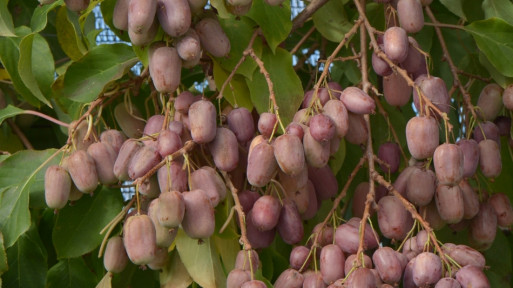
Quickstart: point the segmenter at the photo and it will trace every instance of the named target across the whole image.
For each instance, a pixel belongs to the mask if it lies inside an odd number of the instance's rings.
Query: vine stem
[[[465,89],[459,79],[458,73],[458,69],[455,65],[451,57],[439,26],[434,26],[438,39],[444,55],[444,57],[447,61],[450,67],[451,72],[453,77],[453,85],[458,87],[463,97],[463,100],[467,108],[471,113],[474,119],[478,119],[475,111],[474,107],[471,102],[471,98],[469,94]],[[433,23],[440,24],[432,12],[429,6],[426,6],[425,9],[426,13]]]
[[[197,144],[193,141],[191,140],[186,142],[184,146],[175,152],[170,155],[166,156],[163,160],[156,165],[144,175],[134,180],[132,184],[137,186],[137,185],[141,184],[150,177],[158,171],[158,169],[159,169],[165,165],[168,158],[173,159],[183,155],[191,151],[196,145]]]
[[[372,146],[372,137],[370,119],[369,114],[365,114],[364,117],[368,134],[366,148],[366,152],[365,152],[368,164],[369,180],[369,190],[366,197],[364,212],[360,221],[359,232],[359,243],[357,253],[357,264],[359,267],[362,263],[364,248],[365,225],[370,216],[370,210],[371,206],[375,201],[375,184],[371,177],[372,173],[375,173],[374,158],[374,154]],[[361,52],[360,66],[362,77],[362,89],[367,95],[371,86],[372,86],[368,79],[367,45],[367,34],[365,24],[360,27],[360,42]],[[363,6],[365,6],[365,0],[356,0],[353,2],[359,2]],[[360,19],[366,19],[366,16],[364,12],[360,14]]]
[[[315,26],[312,26],[308,32],[303,36],[293,48],[290,52],[290,54],[293,54],[297,52],[300,47],[311,35],[316,29]]]
[[[374,34],[376,30],[369,22],[367,18],[363,16],[364,23],[367,29],[367,34],[369,35],[371,44],[373,49],[377,56],[384,60],[393,70],[400,74],[407,83],[411,87],[417,91],[420,99],[419,99],[421,103],[425,103],[423,107],[424,109],[420,109],[420,114],[423,115],[425,111],[429,116],[429,109],[425,109],[426,108],[430,108],[443,118],[444,121],[449,122],[449,119],[446,113],[441,112],[439,108],[434,105],[431,100],[426,97],[418,85],[409,77],[408,72],[397,65],[387,57],[385,53],[380,49]],[[365,15],[365,11],[362,5],[358,1],[354,1],[355,4],[360,15]]]
[[[12,120],[14,119],[7,119],[7,122],[8,124],[21,141],[25,147],[25,148],[29,150],[33,150],[34,148],[33,146],[26,136],[16,123]]]
[[[106,97],[102,96],[90,103],[88,110],[72,125],[68,126],[71,127],[71,131],[69,134],[68,141],[67,139],[67,144],[70,145],[72,144],[72,137],[76,129],[81,122],[85,119],[90,116],[93,110],[99,105],[101,105],[105,98]]]
[[[314,104],[318,98],[318,94],[317,91],[329,72],[329,67],[334,60],[336,56],[353,35],[357,32],[363,21],[361,16],[354,24],[350,30],[345,34],[342,40],[331,54],[326,60],[325,62],[323,71],[319,77],[319,78],[314,86],[313,91],[314,91],[310,105],[314,105]]]
[[[29,110],[25,110],[20,114],[27,114],[37,116],[41,118],[45,119],[59,125],[67,128],[68,126],[69,128],[69,124],[61,121],[43,113],[37,111]]]
[[[291,34],[299,28],[302,27],[305,22],[318,10],[325,4],[329,1],[327,0],[312,0],[309,5],[304,8],[293,20],[292,23],[292,27],[290,33]]]
[[[414,205],[412,204],[406,199],[395,189],[391,183],[387,181],[375,171],[371,175],[372,179],[382,185],[386,187],[388,191],[392,192],[393,195],[400,200],[404,208],[411,214],[414,219],[418,221],[423,228],[428,234],[430,240],[433,244],[436,250],[442,259],[445,263],[449,263],[446,257],[437,240],[433,230],[430,226],[428,222],[425,221],[422,217],[417,211]]]
[[[222,171],[221,173],[227,185],[230,190],[235,203],[235,208],[237,212],[241,230],[241,233],[240,242],[242,242],[243,248],[245,250],[249,250],[251,249],[251,245],[247,237],[247,232],[245,218],[245,214],[244,212],[238,196],[238,191],[231,181],[230,177],[226,172]]]
[[[348,190],[358,171],[361,169],[365,162],[366,158],[365,156],[362,156],[350,174],[343,188],[339,194],[335,199],[331,208],[324,220],[321,224],[319,231],[322,231],[332,216],[339,205],[341,200],[346,196]],[[314,240],[311,246],[309,255],[312,254],[313,250],[317,247],[318,243],[318,239],[321,232],[315,234]],[[300,273],[305,266],[305,265],[299,269]],[[308,259],[310,257],[310,256],[306,258]]]

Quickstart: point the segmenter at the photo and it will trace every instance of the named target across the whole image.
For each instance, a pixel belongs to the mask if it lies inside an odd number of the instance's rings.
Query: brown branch
[[[37,111],[29,110],[25,110],[20,114],[25,114],[37,116],[41,118],[45,119],[61,126],[68,128],[69,126],[69,124],[61,121],[43,113]]]
[[[478,119],[474,107],[471,102],[471,98],[469,93],[465,89],[461,83],[458,76],[458,69],[455,65],[449,52],[441,31],[440,27],[434,26],[441,47],[444,55],[444,57],[447,61],[450,67],[451,72],[453,77],[453,81],[454,85],[458,87],[463,97],[463,100],[467,109],[470,111],[474,119]],[[426,6],[425,9],[426,13],[429,17],[433,23],[437,24],[439,23],[432,12],[429,6]]]
[[[241,234],[240,241],[243,246],[243,250],[248,250],[252,249],[249,241],[247,237],[247,231],[246,227],[245,214],[243,210],[242,206],[238,197],[238,190],[233,184],[231,180],[229,175],[226,172],[222,171],[221,173],[227,185],[230,190],[235,203],[235,208],[237,212],[241,230]]]
[[[428,222],[424,220],[420,214],[416,210],[415,206],[406,199],[395,189],[391,183],[387,181],[378,173],[374,171],[371,176],[377,182],[382,185],[396,197],[400,200],[403,206],[412,216],[416,220],[420,223],[423,228],[428,234],[429,238],[433,244],[436,250],[442,259],[445,263],[449,263],[446,257],[437,240],[433,230],[430,226]]]
[[[290,52],[290,54],[293,54],[297,52],[297,51],[300,47],[311,35],[316,29],[315,26],[312,26],[308,32],[301,38],[295,46]]]
[[[436,28],[442,27],[443,28],[459,29],[460,30],[464,29],[465,28],[461,25],[457,25],[445,23],[441,23],[436,21],[431,20],[434,22],[424,22],[424,25],[428,26],[432,26]],[[426,6],[427,9],[430,6]]]
[[[7,119],[7,122],[13,131],[18,137],[26,148],[26,149],[31,150],[35,149],[34,148],[26,136],[21,130],[15,122],[11,119]]]
[[[484,82],[488,83],[492,81],[492,78],[489,78],[483,77],[479,75],[472,74],[459,69],[458,68],[457,73],[468,77],[471,78],[477,79],[483,82]]]
[[[292,27],[290,33],[291,34],[299,28],[303,26],[304,22],[306,22],[308,18],[309,18],[319,9],[325,4],[329,1],[327,0],[312,0],[309,5],[304,8],[293,20],[292,23]]]

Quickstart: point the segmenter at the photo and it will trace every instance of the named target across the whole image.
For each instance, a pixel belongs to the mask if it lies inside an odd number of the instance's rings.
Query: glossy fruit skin
[[[294,269],[299,270],[304,264],[304,267],[308,267],[313,257],[309,257],[310,249],[305,246],[297,246],[292,249],[289,259],[290,266]]]
[[[299,138],[293,135],[288,134],[284,134],[276,138],[275,142],[273,143],[274,149],[274,155],[278,164],[280,168],[284,173],[292,176],[300,174],[304,169],[306,164],[303,144]]]
[[[227,189],[225,184],[215,169],[209,166],[204,166],[190,174],[189,182],[189,186],[192,190],[196,189],[200,189],[205,192],[213,206],[216,207],[219,203],[225,199],[227,193]]]
[[[468,265],[461,268],[456,274],[456,279],[462,287],[489,288],[490,284],[484,272],[477,267],[472,265]]]
[[[123,242],[128,256],[132,262],[137,265],[144,265],[150,263],[155,258],[156,242],[156,234],[154,225],[148,215],[136,215],[128,217],[123,227]]]
[[[418,32],[423,28],[424,24],[424,18],[422,6],[419,0],[399,0],[397,3],[397,11],[399,18],[399,22],[401,26],[406,32],[410,33],[414,33]]]
[[[416,258],[412,271],[413,280],[416,285],[422,287],[424,286],[436,284],[442,276],[442,263],[439,256],[433,253],[429,252],[424,252],[419,254]]]
[[[207,195],[203,190],[198,189],[182,193],[185,204],[185,214],[182,223],[182,227],[188,236],[195,239],[205,239],[210,237],[214,233],[215,225],[214,209]]]
[[[212,102],[205,100],[201,100],[191,104],[188,111],[190,127],[191,135],[193,140],[198,143],[207,143],[215,139],[216,131],[216,109]]]
[[[293,245],[298,243],[302,240],[304,233],[304,229],[302,220],[300,215],[294,202],[288,199],[284,199],[283,204],[281,211],[279,220],[277,226],[277,230],[280,235],[285,243]]]
[[[330,244],[323,247],[321,251],[320,260],[320,270],[325,284],[329,284],[333,282],[338,279],[343,278],[344,274],[345,257],[341,249],[336,244]]]
[[[160,25],[165,32],[170,36],[175,37],[181,36],[187,32],[191,24],[191,13],[189,5],[187,0],[157,0],[157,15]]]
[[[217,128],[216,136],[213,141],[209,143],[209,148],[214,161],[215,165],[219,170],[229,172],[234,170],[238,166],[239,162],[239,157],[238,144],[237,139],[234,133],[230,129],[222,127]]]
[[[400,152],[399,145],[394,142],[386,142],[382,144],[378,147],[378,152],[377,157],[389,165],[387,166],[380,163],[379,165],[384,172],[389,173],[394,173],[398,171],[400,163]]]
[[[48,167],[45,173],[45,199],[47,204],[49,208],[56,209],[62,209],[66,205],[69,198],[72,184],[70,176],[68,172],[64,168],[57,165],[53,165]]]
[[[431,117],[417,116],[410,119],[407,124],[406,129],[406,136],[408,148],[412,156],[418,159],[423,159],[432,157],[435,150],[439,144],[439,138],[438,127],[437,123],[435,119]]]
[[[204,49],[215,57],[222,57],[227,56],[230,51],[230,42],[228,38],[222,29],[217,19],[209,18],[204,18],[197,23],[195,27],[196,31],[200,38],[201,43]]]
[[[403,28],[399,27],[389,27],[385,32],[383,39],[384,51],[388,58],[394,62],[399,63],[405,60],[407,56],[408,52],[408,48],[409,44],[406,32]]]
[[[149,67],[150,75],[157,91],[164,93],[171,93],[175,91],[180,83],[181,77],[181,62],[176,48],[166,46],[165,42],[156,42],[149,48]]]
[[[399,199],[394,196],[384,196],[378,203],[378,223],[383,236],[392,239],[402,240],[407,234],[411,227],[412,221],[411,217],[407,211],[402,205]]]
[[[79,190],[83,193],[90,193],[94,191],[98,185],[98,176],[95,165],[94,161],[84,150],[78,150],[73,152],[68,159],[68,170],[73,182]]]
[[[123,243],[123,239],[119,236],[114,236],[109,239],[106,246],[104,254],[104,266],[107,271],[114,273],[119,273],[123,271],[126,266],[128,262],[128,257]]]
[[[335,131],[336,137],[340,138],[344,137],[347,133],[348,129],[348,115],[347,110],[344,104],[340,101],[335,99],[330,99],[332,100],[327,101],[323,108],[323,114],[324,114],[331,118],[335,126]]]
[[[403,269],[401,264],[395,253],[396,253],[392,248],[388,247],[382,247],[375,251],[372,257],[373,262],[381,278],[385,283],[394,284],[399,282],[401,278]]]
[[[310,132],[315,140],[319,142],[328,141],[332,139],[335,135],[335,124],[331,118],[323,114],[316,114],[311,118],[310,123]]]

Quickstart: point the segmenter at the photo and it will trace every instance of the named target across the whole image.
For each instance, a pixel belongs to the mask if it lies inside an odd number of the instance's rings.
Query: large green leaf
[[[57,38],[61,48],[65,53],[68,57],[75,61],[81,58],[85,53],[86,49],[82,41],[81,36],[78,32],[76,27],[73,23],[69,17],[70,13],[66,7],[62,6],[57,13],[56,21],[57,33]]]
[[[40,88],[37,78],[42,79],[39,81],[47,83],[41,83],[41,85],[48,86],[44,88],[50,88],[54,73],[53,64],[53,58],[51,52],[45,39],[38,34],[30,34],[22,39],[19,46],[20,56],[18,64],[18,70],[22,80],[25,85],[38,100],[51,107],[51,105],[44,93]],[[50,75],[50,81],[46,81]],[[50,90],[46,89],[47,94]]]
[[[264,49],[262,59],[269,74],[274,87],[274,91],[281,118],[285,126],[291,121],[302,101],[304,94],[301,82],[294,70],[292,66],[292,58],[289,52],[278,47],[274,55],[268,49]],[[251,95],[251,100],[259,113],[268,112],[269,108],[269,92],[266,80],[262,73],[257,69],[254,73],[252,81],[247,80]]]
[[[16,244],[7,250],[9,269],[2,277],[4,287],[15,288],[39,288],[45,286],[45,282],[47,270],[47,253],[38,233],[35,223],[34,222],[30,229],[20,237]]]
[[[72,288],[91,288],[96,286],[95,279],[96,277],[87,265],[82,257],[65,259],[59,261],[59,262],[49,269],[47,279],[46,288],[63,288],[67,287]]]
[[[314,25],[319,32],[327,39],[334,42],[339,42],[343,39],[345,34],[350,30],[353,24],[349,22],[342,0],[329,0],[326,4],[321,7],[313,16]]]
[[[97,46],[92,49],[78,61],[69,66],[64,77],[64,86],[61,92],[64,96],[74,101],[83,103],[90,102],[97,98],[107,84],[122,77],[138,60],[130,46],[118,43],[119,44],[106,44]]]
[[[231,47],[229,56],[217,59],[218,63],[227,71],[232,71],[241,58],[244,50],[246,49],[254,30],[253,24],[248,18],[242,18],[240,21],[233,18],[221,19],[220,22],[223,29],[229,38]],[[253,73],[257,66],[255,62],[248,58],[238,69],[236,73],[244,76],[248,78],[252,77]],[[258,56],[261,57],[262,45],[261,41],[258,40],[254,42],[253,49]]]
[[[214,245],[210,239],[199,240],[189,238],[181,228],[176,236],[176,248],[187,271],[194,281],[204,288],[226,287],[226,277],[223,271],[220,259]]]
[[[240,75],[235,75],[227,85],[223,93],[223,98],[229,102],[232,106],[245,107],[251,111],[253,107],[250,96],[249,90],[244,77]],[[214,80],[219,91],[223,84],[228,78],[229,72],[225,71],[214,59],[213,61],[214,65],[213,72]]]
[[[233,16],[228,10],[225,4],[225,0],[211,0],[210,3],[214,8],[216,8],[218,15],[221,18],[232,18]]]
[[[513,51],[513,31],[513,27],[503,20],[496,18],[473,22],[469,25],[465,26],[465,30],[471,33],[475,40],[479,48],[487,57],[496,69],[507,77],[513,77]]]
[[[39,101],[24,84],[19,72],[18,63],[20,58],[19,45],[20,38],[16,38],[0,37],[0,51],[2,51],[0,54],[0,61],[9,74],[11,80],[17,92],[30,104],[34,106],[39,106]]]
[[[38,32],[42,31],[46,27],[48,20],[48,13],[57,7],[62,5],[64,2],[63,0],[59,0],[47,5],[43,5],[36,7],[32,16],[30,26],[33,32]]]
[[[0,275],[1,275],[6,271],[8,270],[8,266],[7,257],[4,245],[4,242],[3,235],[0,231]]]
[[[482,53],[479,53],[479,61],[486,69],[490,74],[493,79],[496,83],[504,88],[509,85],[513,83],[513,78],[511,77],[506,77],[499,72],[490,62],[486,56]]]
[[[261,28],[267,42],[269,46],[274,53],[279,44],[287,38],[292,28],[290,1],[284,1],[280,6],[271,6],[264,2],[264,0],[253,0],[253,5],[247,16],[258,24]]]
[[[513,25],[513,3],[508,0],[483,0],[482,7],[484,11],[486,19],[495,17],[500,18],[505,21],[512,25]]]
[[[441,3],[451,12],[459,17],[464,20],[466,20],[466,17],[463,11],[463,5],[462,0],[440,0]]]
[[[8,106],[0,110],[0,124],[2,124],[4,120],[15,116],[23,113],[24,111],[24,110],[11,105],[8,105]]]
[[[160,274],[160,281],[161,287],[170,288],[187,288],[192,282],[192,280],[180,258],[179,253],[175,250],[170,254],[170,258],[167,264],[162,270]]]
[[[158,280],[158,276],[156,272],[150,269],[142,270],[140,267],[129,262],[126,268],[120,273],[114,274],[111,283],[112,287],[116,288],[137,287],[151,288],[152,287],[160,287]]]
[[[41,151],[27,150],[18,152],[3,161],[0,167],[0,187],[4,187],[0,192],[0,230],[3,234],[6,248],[12,246],[19,236],[25,232],[30,226],[29,195],[41,194],[44,202],[44,179],[45,167],[41,167],[41,164],[57,151],[55,149]]]
[[[93,197],[84,196],[73,206],[68,206],[59,211],[54,227],[52,238],[59,259],[77,257],[89,252],[96,248],[102,242],[103,236],[98,233],[122,210],[123,202],[120,191],[111,190],[104,187],[102,190],[96,191]]]
[[[0,36],[9,37],[16,36],[14,30],[14,26],[11,15],[7,6],[8,4],[8,0],[4,0],[0,2]]]

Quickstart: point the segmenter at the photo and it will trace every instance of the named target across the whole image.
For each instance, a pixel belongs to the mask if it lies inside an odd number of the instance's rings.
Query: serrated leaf
[[[222,68],[228,71],[232,71],[243,55],[243,51],[246,49],[254,31],[253,23],[248,19],[243,17],[240,21],[233,18],[228,19],[220,19],[220,23],[222,27],[229,39],[231,47],[230,52],[227,57],[220,58],[216,59]],[[257,66],[255,62],[249,57],[240,65],[236,73],[251,79],[253,73]],[[256,55],[261,56],[262,50],[262,42],[258,40],[253,43],[253,49]]]
[[[176,248],[184,265],[192,279],[202,287],[207,288],[226,287],[226,277],[222,268],[218,253],[210,239],[199,240],[189,238],[181,228],[176,236]]]
[[[334,42],[340,42],[344,38],[345,34],[351,29],[353,25],[349,21],[345,12],[344,5],[342,0],[329,0],[326,4],[322,6],[319,10],[314,13],[313,18],[314,24],[317,30],[327,39]]]
[[[23,113],[24,111],[24,110],[11,105],[8,105],[8,106],[0,110],[0,124],[1,124],[7,119]]]
[[[462,19],[466,21],[467,20],[465,15],[463,11],[463,5],[462,0],[440,0],[440,1],[448,10]]]
[[[264,2],[264,0],[253,0],[253,5],[250,11],[245,15],[249,18],[256,22],[261,29],[272,52],[274,53],[279,44],[287,38],[292,28],[291,13],[290,1],[284,1],[281,5],[275,6],[271,6]]]
[[[64,2],[63,0],[59,0],[47,5],[41,5],[37,7],[36,8],[32,16],[30,26],[33,32],[39,32],[43,30],[46,26],[48,21],[48,13],[57,7],[62,5]]]
[[[26,150],[18,152],[3,161],[0,167],[0,187],[6,187],[1,190],[0,195],[0,230],[3,234],[6,248],[11,247],[16,241],[30,226],[29,194],[34,193],[40,193],[44,194],[44,178],[45,168],[39,166],[55,153],[56,149],[50,149],[42,151]]]
[[[76,202],[74,206],[68,206],[59,211],[53,230],[52,237],[58,259],[78,257],[93,250],[99,246],[104,236],[98,233],[121,211],[123,204],[121,192],[112,190],[105,188],[96,191],[94,197],[85,196]]]
[[[223,93],[223,98],[229,102],[233,106],[244,107],[251,111],[253,109],[253,105],[251,101],[249,90],[244,77],[240,75],[235,75],[227,85]],[[213,72],[214,80],[216,84],[217,89],[220,90],[224,82],[227,80],[229,73],[222,68],[215,60],[212,60],[214,64]]]
[[[44,76],[50,76],[50,82],[44,81],[48,83],[48,88],[52,81],[54,69],[46,69],[49,62],[53,68],[53,58],[51,52],[45,39],[37,34],[30,34],[22,39],[19,46],[20,56],[18,64],[18,70],[22,80],[25,85],[38,100],[51,107],[50,103],[40,88],[37,81],[35,71],[42,73],[37,76],[41,79],[48,78]],[[42,60],[41,56],[45,57]],[[38,70],[34,71],[36,69],[41,69],[38,71]]]
[[[513,25],[513,3],[508,0],[483,0],[482,7],[484,11],[486,19],[495,17],[500,18],[505,21],[512,25]]]
[[[17,36],[16,35],[14,30],[14,26],[11,15],[8,8],[8,1],[1,1],[0,4],[0,36],[9,37]]]
[[[0,37],[0,51],[3,51],[0,54],[0,60],[6,69],[10,76],[10,78],[17,92],[30,104],[34,106],[39,106],[39,101],[24,84],[22,79],[20,76],[18,66],[18,62],[20,58],[19,48],[19,44],[20,38],[16,38]]]
[[[95,287],[95,275],[91,271],[87,265],[82,257],[66,259],[60,261],[49,269],[47,279],[46,288],[63,288],[67,287],[72,288],[84,288]]]
[[[274,91],[281,119],[285,126],[291,122],[303,99],[304,94],[301,81],[294,70],[292,64],[292,57],[289,52],[281,48],[277,48],[275,54],[271,53],[268,49],[264,48],[262,56],[262,60],[269,74],[274,87]],[[265,78],[258,68],[254,73],[252,81],[247,80],[252,102],[259,113],[268,112],[269,108],[269,90]]]
[[[170,258],[166,266],[162,270],[160,274],[160,282],[161,288],[187,288],[192,282],[192,280],[180,258],[179,253],[175,250],[176,251],[171,252]]]
[[[37,288],[45,286],[45,282],[47,270],[47,253],[38,233],[36,225],[34,223],[29,230],[20,237],[16,244],[7,250],[9,269],[2,277],[4,287],[15,288]]]
[[[56,23],[56,27],[60,27],[57,30],[57,38],[60,45],[65,54],[69,57],[74,61],[78,60],[85,54],[86,50],[84,45],[82,42],[81,37],[77,32],[77,30],[68,16],[69,14],[68,10],[65,6],[61,6],[57,12]]]
[[[111,288],[112,286],[112,277],[113,277],[112,273],[108,272],[107,272],[102,279],[96,286],[96,288]]]
[[[510,36],[513,35],[513,27],[503,20],[496,18],[473,22],[469,25],[465,26],[465,30],[472,34],[479,48],[487,57],[493,65],[499,72],[508,77],[513,77],[513,56],[513,38]]]
[[[107,84],[122,77],[131,67],[137,63],[138,59],[130,46],[118,43],[116,44],[106,44],[97,46],[92,49],[78,61],[69,66],[64,76],[64,86],[61,92],[64,96],[74,101],[84,103],[90,102],[97,98]]]

